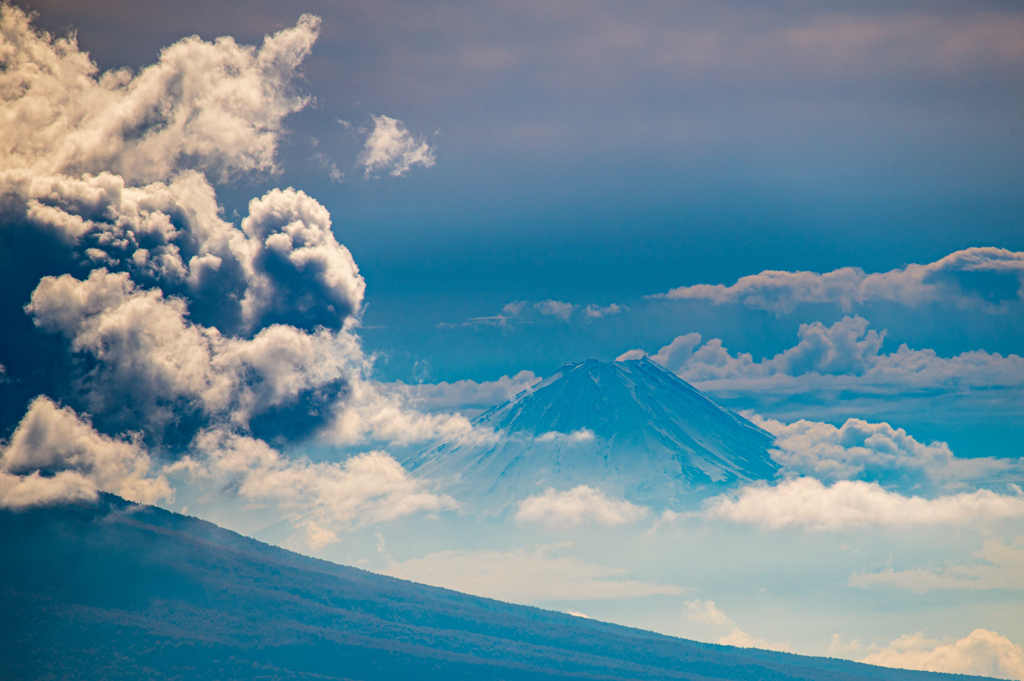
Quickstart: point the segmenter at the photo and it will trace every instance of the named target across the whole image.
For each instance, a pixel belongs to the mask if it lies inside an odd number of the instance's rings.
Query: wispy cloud
[[[863,588],[888,587],[907,590],[918,593],[936,590],[980,590],[1003,589],[1014,591],[1024,590],[1024,537],[1018,537],[1014,543],[1006,544],[996,539],[985,539],[982,549],[975,554],[975,560],[968,564],[956,564],[939,567],[896,570],[889,568],[876,572],[862,572],[851,575],[849,584]]]
[[[425,557],[390,564],[384,572],[393,576],[457,590],[475,595],[526,604],[549,601],[616,600],[656,595],[681,595],[687,590],[677,586],[629,579],[627,570],[588,563],[573,556],[557,555],[572,544],[562,544],[513,549],[509,551],[486,550],[466,551],[449,550],[429,554]]]

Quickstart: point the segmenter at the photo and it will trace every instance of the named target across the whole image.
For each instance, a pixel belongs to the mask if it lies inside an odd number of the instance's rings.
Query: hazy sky
[[[1004,629],[1022,591],[1019,502],[1024,432],[1024,6],[1014,2],[633,2],[224,2],[17,2],[51,38],[38,36],[22,14],[5,5],[0,54],[0,265],[8,277],[0,298],[5,333],[0,342],[0,495],[8,506],[45,498],[85,498],[97,488],[204,514],[208,518],[311,551],[436,583],[456,559],[483,567],[466,585],[516,552],[525,567],[551,566],[568,581],[644,572],[629,599],[597,598],[602,616],[699,638],[701,622],[729,631],[735,622],[713,605],[729,602],[764,629],[780,608],[795,608],[789,642],[803,652],[903,656],[889,641],[952,618],[969,594],[974,626],[1024,642],[1024,628]],[[971,521],[942,552],[943,532],[930,525],[913,541],[876,518],[834,544],[872,558],[823,558],[812,530],[732,528],[722,552],[742,562],[752,547],[788,546],[814,577],[797,585],[778,564],[764,583],[775,595],[762,601],[722,583],[718,595],[692,590],[717,572],[714,560],[683,575],[667,569],[692,547],[715,545],[708,517],[617,537],[638,561],[600,557],[582,529],[574,556],[557,557],[566,536],[508,526],[504,545],[487,546],[481,529],[458,526],[459,545],[415,539],[420,515],[452,512],[458,501],[418,487],[393,459],[438,439],[478,435],[467,419],[571,362],[645,355],[772,430],[792,458],[813,457],[799,479],[838,485],[833,465],[864,486],[865,503],[902,504],[914,494],[948,506],[964,495],[991,493],[1008,515]],[[899,645],[926,652],[974,634],[951,625]],[[932,586],[908,587],[882,634],[878,609],[916,574]],[[572,609],[572,601],[511,590],[502,597]],[[869,601],[844,634],[834,618],[862,597]],[[839,603],[811,613],[797,586]],[[676,554],[652,547],[656,532],[675,533]],[[963,587],[950,564],[971,571],[984,587]],[[1004,643],[983,636],[962,645],[993,651]],[[377,527],[391,527],[387,554]]]

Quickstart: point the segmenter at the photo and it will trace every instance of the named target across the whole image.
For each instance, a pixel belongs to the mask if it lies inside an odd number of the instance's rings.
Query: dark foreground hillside
[[[108,494],[97,505],[0,512],[0,679],[381,679],[410,680],[643,679],[828,680],[883,679],[904,681],[966,677],[891,670],[848,662],[702,644],[542,610],[473,597],[311,559],[237,535],[206,522],[149,507],[137,507]]]

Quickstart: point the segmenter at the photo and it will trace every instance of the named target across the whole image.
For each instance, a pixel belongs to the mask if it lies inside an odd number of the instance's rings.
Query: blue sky
[[[999,633],[1021,655],[1020,513],[1024,414],[1024,8],[1012,2],[804,3],[348,3],[69,3],[18,2],[33,18],[5,6],[2,127],[0,263],[10,278],[0,300],[7,334],[0,342],[0,501],[9,506],[88,497],[101,489],[191,513],[308,552],[435,583],[459,565],[462,588],[710,640],[737,632],[799,651],[911,664],[948,645],[992,652],[1005,644],[954,621],[967,608],[973,628]],[[457,513],[458,501],[404,473],[396,461],[438,439],[485,437],[467,419],[573,361],[646,356],[775,433],[788,468],[829,509],[841,481],[871,508],[910,509],[921,494],[930,515],[911,530],[870,514],[853,525],[757,525],[735,508],[668,521],[652,512],[607,528],[555,531],[513,521],[481,528]],[[486,592],[487,571],[507,559],[549,590]],[[719,563],[772,549],[789,557],[721,579]],[[990,511],[953,521],[939,512],[992,493]],[[552,597],[573,579],[629,596]],[[771,500],[737,495],[734,503],[779,510],[792,498],[780,481]],[[672,572],[692,549],[711,553],[719,536],[721,556]],[[608,531],[628,558],[600,553]],[[986,666],[971,669],[1019,679],[1024,672]]]

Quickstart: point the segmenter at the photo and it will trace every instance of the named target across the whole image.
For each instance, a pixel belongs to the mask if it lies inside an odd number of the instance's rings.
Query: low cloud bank
[[[168,472],[187,475],[190,480],[207,488],[233,487],[240,497],[252,502],[272,502],[286,510],[293,523],[304,531],[307,542],[315,550],[338,540],[338,532],[354,527],[390,520],[422,511],[451,510],[457,508],[456,502],[448,496],[434,494],[424,488],[422,483],[411,478],[401,465],[385,452],[376,451],[357,455],[342,462],[313,463],[304,458],[289,459],[260,440],[214,429],[196,438],[194,454],[169,467]]]
[[[733,628],[729,633],[717,639],[716,643],[723,645],[728,645],[743,648],[755,648],[780,651],[781,652],[793,652],[792,648],[786,643],[772,643],[765,639],[755,637],[737,628]]]
[[[1024,680],[1024,649],[994,631],[978,628],[965,637],[950,643],[927,639],[921,632],[904,636],[891,642],[886,648],[868,655],[861,660],[865,663],[905,669],[986,676],[1007,679]]]
[[[781,482],[777,486],[757,485],[743,488],[735,495],[720,495],[708,500],[699,515],[703,518],[758,525],[768,529],[795,527],[823,531],[836,531],[875,526],[908,526],[932,524],[970,525],[974,523],[1024,517],[1024,497],[1003,495],[984,490],[928,499],[916,496],[906,496],[883,489],[878,483],[859,481],[838,481],[830,487],[813,478],[798,478]]]
[[[659,595],[681,596],[686,590],[676,586],[626,579],[627,571],[585,562],[575,557],[557,555],[560,550],[568,548],[570,544],[515,549],[508,551],[483,550],[473,551],[442,551],[419,558],[390,564],[383,572],[392,576],[456,590],[469,594],[524,604],[542,603],[551,601],[614,600]]]
[[[1005,387],[1018,388],[1024,385],[1024,358],[1013,354],[1006,356],[981,350],[966,352],[950,358],[939,357],[933,350],[912,350],[904,343],[894,353],[880,353],[886,333],[868,329],[869,322],[860,316],[845,317],[828,328],[819,322],[801,325],[798,332],[799,343],[773,357],[755,361],[749,353],[731,354],[718,338],[703,343],[699,332],[679,336],[649,358],[686,380],[710,391],[742,390],[793,393],[811,390],[863,390],[874,394],[904,392],[940,387],[975,388]],[[635,359],[648,354],[638,349],[623,354],[618,359]]]

